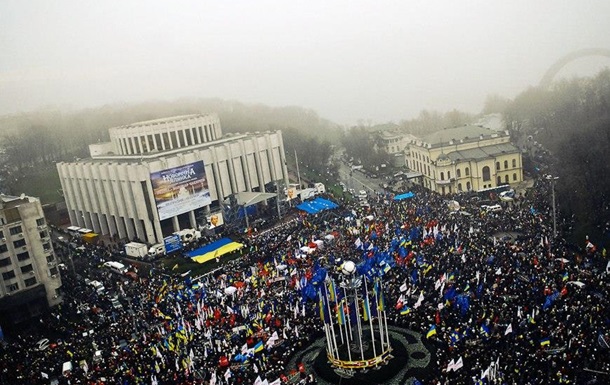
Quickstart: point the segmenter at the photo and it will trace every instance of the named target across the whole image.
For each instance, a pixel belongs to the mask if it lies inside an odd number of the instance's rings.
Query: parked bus
[[[475,195],[482,199],[496,200],[500,194],[502,192],[511,190],[511,189],[510,185],[506,184],[504,185],[500,185],[500,186],[482,189],[477,191]]]

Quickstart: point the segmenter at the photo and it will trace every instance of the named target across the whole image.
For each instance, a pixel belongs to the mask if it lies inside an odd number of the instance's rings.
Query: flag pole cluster
[[[391,357],[390,353],[392,350],[388,331],[385,301],[383,290],[383,282],[381,277],[367,277],[355,271],[349,274],[343,273],[336,279],[329,276],[318,286],[318,302],[320,318],[324,326],[327,356],[333,366],[339,368],[357,370],[380,366],[386,364]],[[352,351],[349,346],[357,346]]]

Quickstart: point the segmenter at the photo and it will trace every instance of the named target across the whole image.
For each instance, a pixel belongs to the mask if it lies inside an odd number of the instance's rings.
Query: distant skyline
[[[315,110],[320,116],[341,124],[354,124],[360,120],[381,123],[413,118],[422,110],[480,112],[488,94],[511,98],[539,82],[547,69],[564,55],[585,48],[610,48],[610,1],[594,0],[583,2],[553,0],[496,2],[482,1],[305,1],[299,2],[243,0],[229,1],[83,1],[3,0],[0,4],[0,115],[44,108],[79,109],[117,103],[136,103],[151,100],[173,100],[185,97],[217,98],[278,106],[294,105]],[[610,64],[609,58],[595,57],[574,60],[559,73],[558,77],[591,76]]]

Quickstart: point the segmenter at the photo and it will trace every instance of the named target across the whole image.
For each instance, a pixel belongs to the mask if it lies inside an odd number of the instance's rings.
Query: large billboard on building
[[[203,161],[199,161],[181,166],[155,172],[150,174],[151,182],[158,212],[160,221],[210,204],[211,199]]]

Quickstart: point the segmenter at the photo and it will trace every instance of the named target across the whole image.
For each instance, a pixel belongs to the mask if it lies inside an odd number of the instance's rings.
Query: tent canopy
[[[411,198],[415,196],[416,195],[412,192],[408,192],[403,194],[397,195],[394,198],[395,201],[398,201]]]
[[[239,192],[236,194],[236,198],[238,205],[243,206],[250,206],[266,200],[273,197],[276,197],[276,194],[272,193],[250,192]]]
[[[337,208],[338,206],[337,204],[329,200],[322,198],[318,197],[313,200],[304,202],[296,206],[300,210],[307,212],[309,214],[316,214],[322,211]]]

